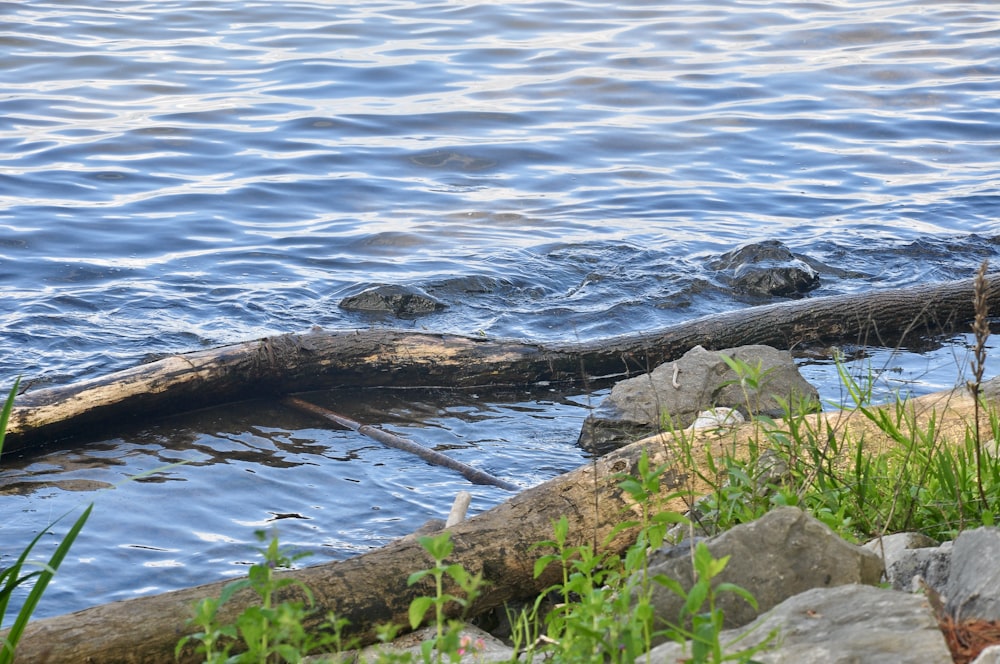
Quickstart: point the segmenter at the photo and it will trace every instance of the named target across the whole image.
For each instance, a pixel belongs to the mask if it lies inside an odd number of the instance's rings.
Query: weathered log
[[[516,495],[507,502],[449,528],[455,547],[448,561],[462,564],[471,573],[481,573],[486,583],[482,594],[471,608],[472,615],[537,592],[558,580],[555,567],[537,579],[533,577],[533,565],[540,552],[531,545],[552,538],[552,520],[564,514],[570,522],[568,547],[597,543],[602,550],[621,553],[636,537],[635,529],[625,529],[605,544],[613,529],[635,509],[628,495],[619,490],[616,474],[630,472],[639,458],[641,447],[626,448]],[[146,597],[125,600],[30,623],[18,647],[18,662],[77,664],[81,662],[128,663],[173,661],[173,649],[181,636],[196,630],[186,625],[198,600],[218,595],[227,581]],[[329,610],[351,621],[346,633],[372,643],[376,626],[388,621],[407,626],[407,610],[412,597],[435,594],[431,581],[408,588],[407,579],[412,572],[432,566],[433,561],[414,538],[404,538],[385,547],[354,558],[288,572],[312,589],[319,612],[307,626],[314,628]],[[218,615],[221,621],[230,621],[256,597],[246,592],[236,594]],[[180,661],[196,661],[189,651]]]
[[[41,389],[20,394],[9,422],[6,447],[9,452],[68,435],[84,435],[143,418],[244,399],[345,386],[475,386],[583,380],[596,376],[616,376],[647,372],[661,362],[675,359],[699,343],[709,350],[748,344],[766,344],[781,348],[819,342],[893,343],[953,329],[973,318],[972,279],[926,286],[792,301],[703,317],[658,331],[577,344],[534,344],[525,342],[380,329],[290,334],[164,358],[159,361],[61,387]],[[991,308],[1000,306],[1000,274],[988,277]]]
[[[530,597],[559,579],[555,566],[537,579],[532,575],[535,559],[546,552],[531,546],[552,537],[552,521],[564,514],[569,523],[567,546],[594,545],[600,552],[621,553],[636,537],[636,528],[623,529],[610,541],[605,541],[619,522],[639,516],[640,509],[618,486],[621,473],[632,474],[643,451],[648,453],[654,466],[665,463],[674,466],[663,475],[661,494],[667,508],[679,511],[707,487],[676,465],[679,435],[663,433],[628,446],[517,495],[501,505],[449,528],[456,547],[447,562],[460,564],[473,573],[482,573],[487,585],[468,613],[472,616],[512,600]],[[80,662],[129,663],[172,661],[174,644],[193,629],[185,624],[197,600],[218,595],[227,581],[157,595],[121,601],[30,623],[18,648],[18,662],[73,664]],[[389,621],[406,626],[408,605],[414,597],[434,594],[429,582],[409,588],[406,583],[408,575],[433,563],[416,540],[408,537],[357,558],[286,572],[307,585],[314,593],[318,615],[306,626],[314,629],[328,610],[351,621],[346,633],[371,643],[375,626]],[[973,412],[972,398],[961,391],[924,396],[906,403],[917,427],[933,419],[938,432],[952,443],[961,443]],[[855,442],[863,439],[868,449],[875,450],[896,444],[857,412],[836,412],[805,416],[813,430],[837,435],[842,444],[848,433]],[[714,431],[686,432],[687,447],[697,456],[707,451],[746,454],[746,441],[759,433],[754,422],[720,434]],[[227,623],[255,599],[248,593],[237,594],[218,616]],[[846,463],[853,457],[849,448],[842,451]],[[180,661],[196,661],[188,651]],[[997,397],[994,389],[989,395],[995,405]]]

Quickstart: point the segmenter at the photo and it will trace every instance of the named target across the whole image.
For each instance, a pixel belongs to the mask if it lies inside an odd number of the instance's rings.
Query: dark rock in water
[[[444,309],[447,305],[418,288],[410,286],[388,285],[383,285],[365,290],[358,294],[346,297],[340,302],[340,307],[348,310],[387,313],[399,316],[413,316],[435,312]]]
[[[737,293],[749,295],[795,297],[806,293],[819,286],[820,278],[816,270],[806,262],[797,257],[782,243],[776,239],[746,245],[736,250],[726,253],[709,263],[710,268],[720,272],[720,278]]]

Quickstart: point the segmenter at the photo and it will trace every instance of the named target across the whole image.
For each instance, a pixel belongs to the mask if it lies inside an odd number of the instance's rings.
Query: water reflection
[[[343,329],[380,324],[566,343],[641,331],[745,305],[706,265],[748,241],[772,239],[839,271],[822,276],[817,296],[970,276],[982,258],[997,258],[1000,161],[991,128],[997,126],[999,8],[987,3],[867,2],[666,3],[521,0],[503,3],[381,2],[211,3],[183,0],[170,3],[126,3],[114,13],[75,3],[19,3],[0,19],[0,42],[5,45],[0,130],[0,278],[5,294],[0,327],[0,383],[61,384],[135,365],[136,359],[311,328]],[[5,458],[0,471],[0,557],[73,507],[94,499],[95,515],[41,609],[54,612],[240,573],[252,556],[255,527],[280,527],[283,538],[332,559],[376,546],[443,512],[465,481],[348,432],[337,431],[265,401],[180,417],[81,448],[51,450],[36,459]],[[581,461],[573,444],[587,395],[383,394],[317,394],[321,403],[399,433],[528,487]],[[450,306],[419,321],[376,320],[338,308],[341,297],[384,282],[418,285]],[[945,385],[960,365],[928,347],[923,355],[873,356],[890,386]],[[477,508],[504,498],[496,488],[472,487]],[[824,359],[808,367],[822,380],[832,367]]]
[[[128,431],[117,439],[52,450],[33,458],[7,459],[0,474],[0,513],[19,516],[0,524],[3,539],[14,547],[31,539],[42,521],[93,500],[96,507],[41,616],[144,592],[155,592],[236,574],[253,561],[257,530],[278,531],[285,543],[315,552],[309,563],[349,556],[401,537],[428,519],[445,517],[456,492],[468,489],[474,496],[472,513],[484,510],[510,495],[496,487],[469,485],[462,476],[349,431],[339,430],[268,401],[255,401],[173,417],[145,428]],[[309,399],[439,450],[463,462],[528,487],[577,466],[584,456],[574,445],[586,398],[562,396],[553,392],[501,394],[410,390],[346,390],[308,394]],[[98,569],[116,569],[99,581],[93,578]],[[127,479],[140,473],[153,473],[136,480]]]

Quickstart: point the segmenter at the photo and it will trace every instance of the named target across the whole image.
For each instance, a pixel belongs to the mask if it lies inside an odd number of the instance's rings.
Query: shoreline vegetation
[[[967,385],[949,392],[879,405],[871,403],[871,385],[839,367],[853,409],[813,414],[799,404],[786,403],[784,418],[757,417],[738,427],[691,432],[672,429],[665,417],[663,431],[509,499],[506,503],[446,530],[342,562],[281,572],[300,557],[283,549],[277,537],[261,534],[263,559],[245,579],[112,604],[29,624],[23,633],[5,633],[25,661],[295,662],[312,653],[326,653],[325,661],[352,661],[354,648],[370,643],[387,643],[403,632],[429,624],[428,636],[414,653],[385,649],[371,656],[376,662],[454,662],[476,656],[478,644],[463,637],[464,620],[507,606],[515,657],[560,662],[637,662],[662,639],[681,643],[690,662],[752,661],[771,641],[749,648],[722,642],[724,616],[716,603],[720,594],[735,594],[753,606],[756,598],[737,585],[713,583],[729,561],[713,558],[703,546],[691,545],[694,586],[649,576],[649,553],[679,535],[719,532],[754,520],[776,507],[797,506],[851,542],[914,530],[942,540],[993,521],[1000,498],[1000,457],[994,448],[1000,437],[997,390],[983,379],[991,306],[997,290],[984,262],[975,280],[956,287],[969,302],[968,315],[931,311],[925,298],[919,317],[902,337],[971,320],[976,342]],[[652,586],[661,584],[683,599],[683,612],[669,619],[655,616],[649,600]],[[734,365],[748,399],[761,376],[759,367]],[[23,433],[37,401],[15,420]],[[349,578],[345,570],[359,570],[368,559],[368,573]],[[489,559],[488,547],[514,550]],[[776,458],[784,469],[779,475],[768,474]],[[883,329],[871,331],[872,339],[890,335]]]

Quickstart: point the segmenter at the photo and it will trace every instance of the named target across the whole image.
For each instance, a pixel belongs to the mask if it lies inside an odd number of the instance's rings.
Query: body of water
[[[856,292],[971,276],[980,262],[1000,254],[1000,6],[993,2],[883,0],[662,2],[627,1],[228,2],[103,0],[99,2],[0,2],[0,383],[57,385],[131,366],[147,356],[192,350],[283,332],[389,325],[461,333],[567,342],[645,330],[758,302],[734,296],[710,267],[712,259],[747,242],[773,238],[829,268],[814,295]],[[198,583],[244,571],[256,528],[276,526],[284,540],[316,550],[315,562],[368,550],[447,510],[462,478],[267,405],[253,404],[176,418],[94,444],[5,461],[0,469],[0,566],[54,517],[93,500],[96,512],[38,613],[49,616],[101,602]],[[573,467],[584,458],[572,444],[588,406],[599,394],[524,393],[481,395],[439,393],[336,398],[344,407],[526,487]],[[871,356],[900,387],[917,392],[953,385],[964,367],[966,337],[929,353]],[[419,286],[448,305],[442,312],[407,320],[386,320],[340,309],[340,299],[381,283]],[[104,491],[128,477],[180,459],[188,465]],[[505,498],[501,490],[476,487],[476,510]],[[828,365],[803,367],[836,398]]]

